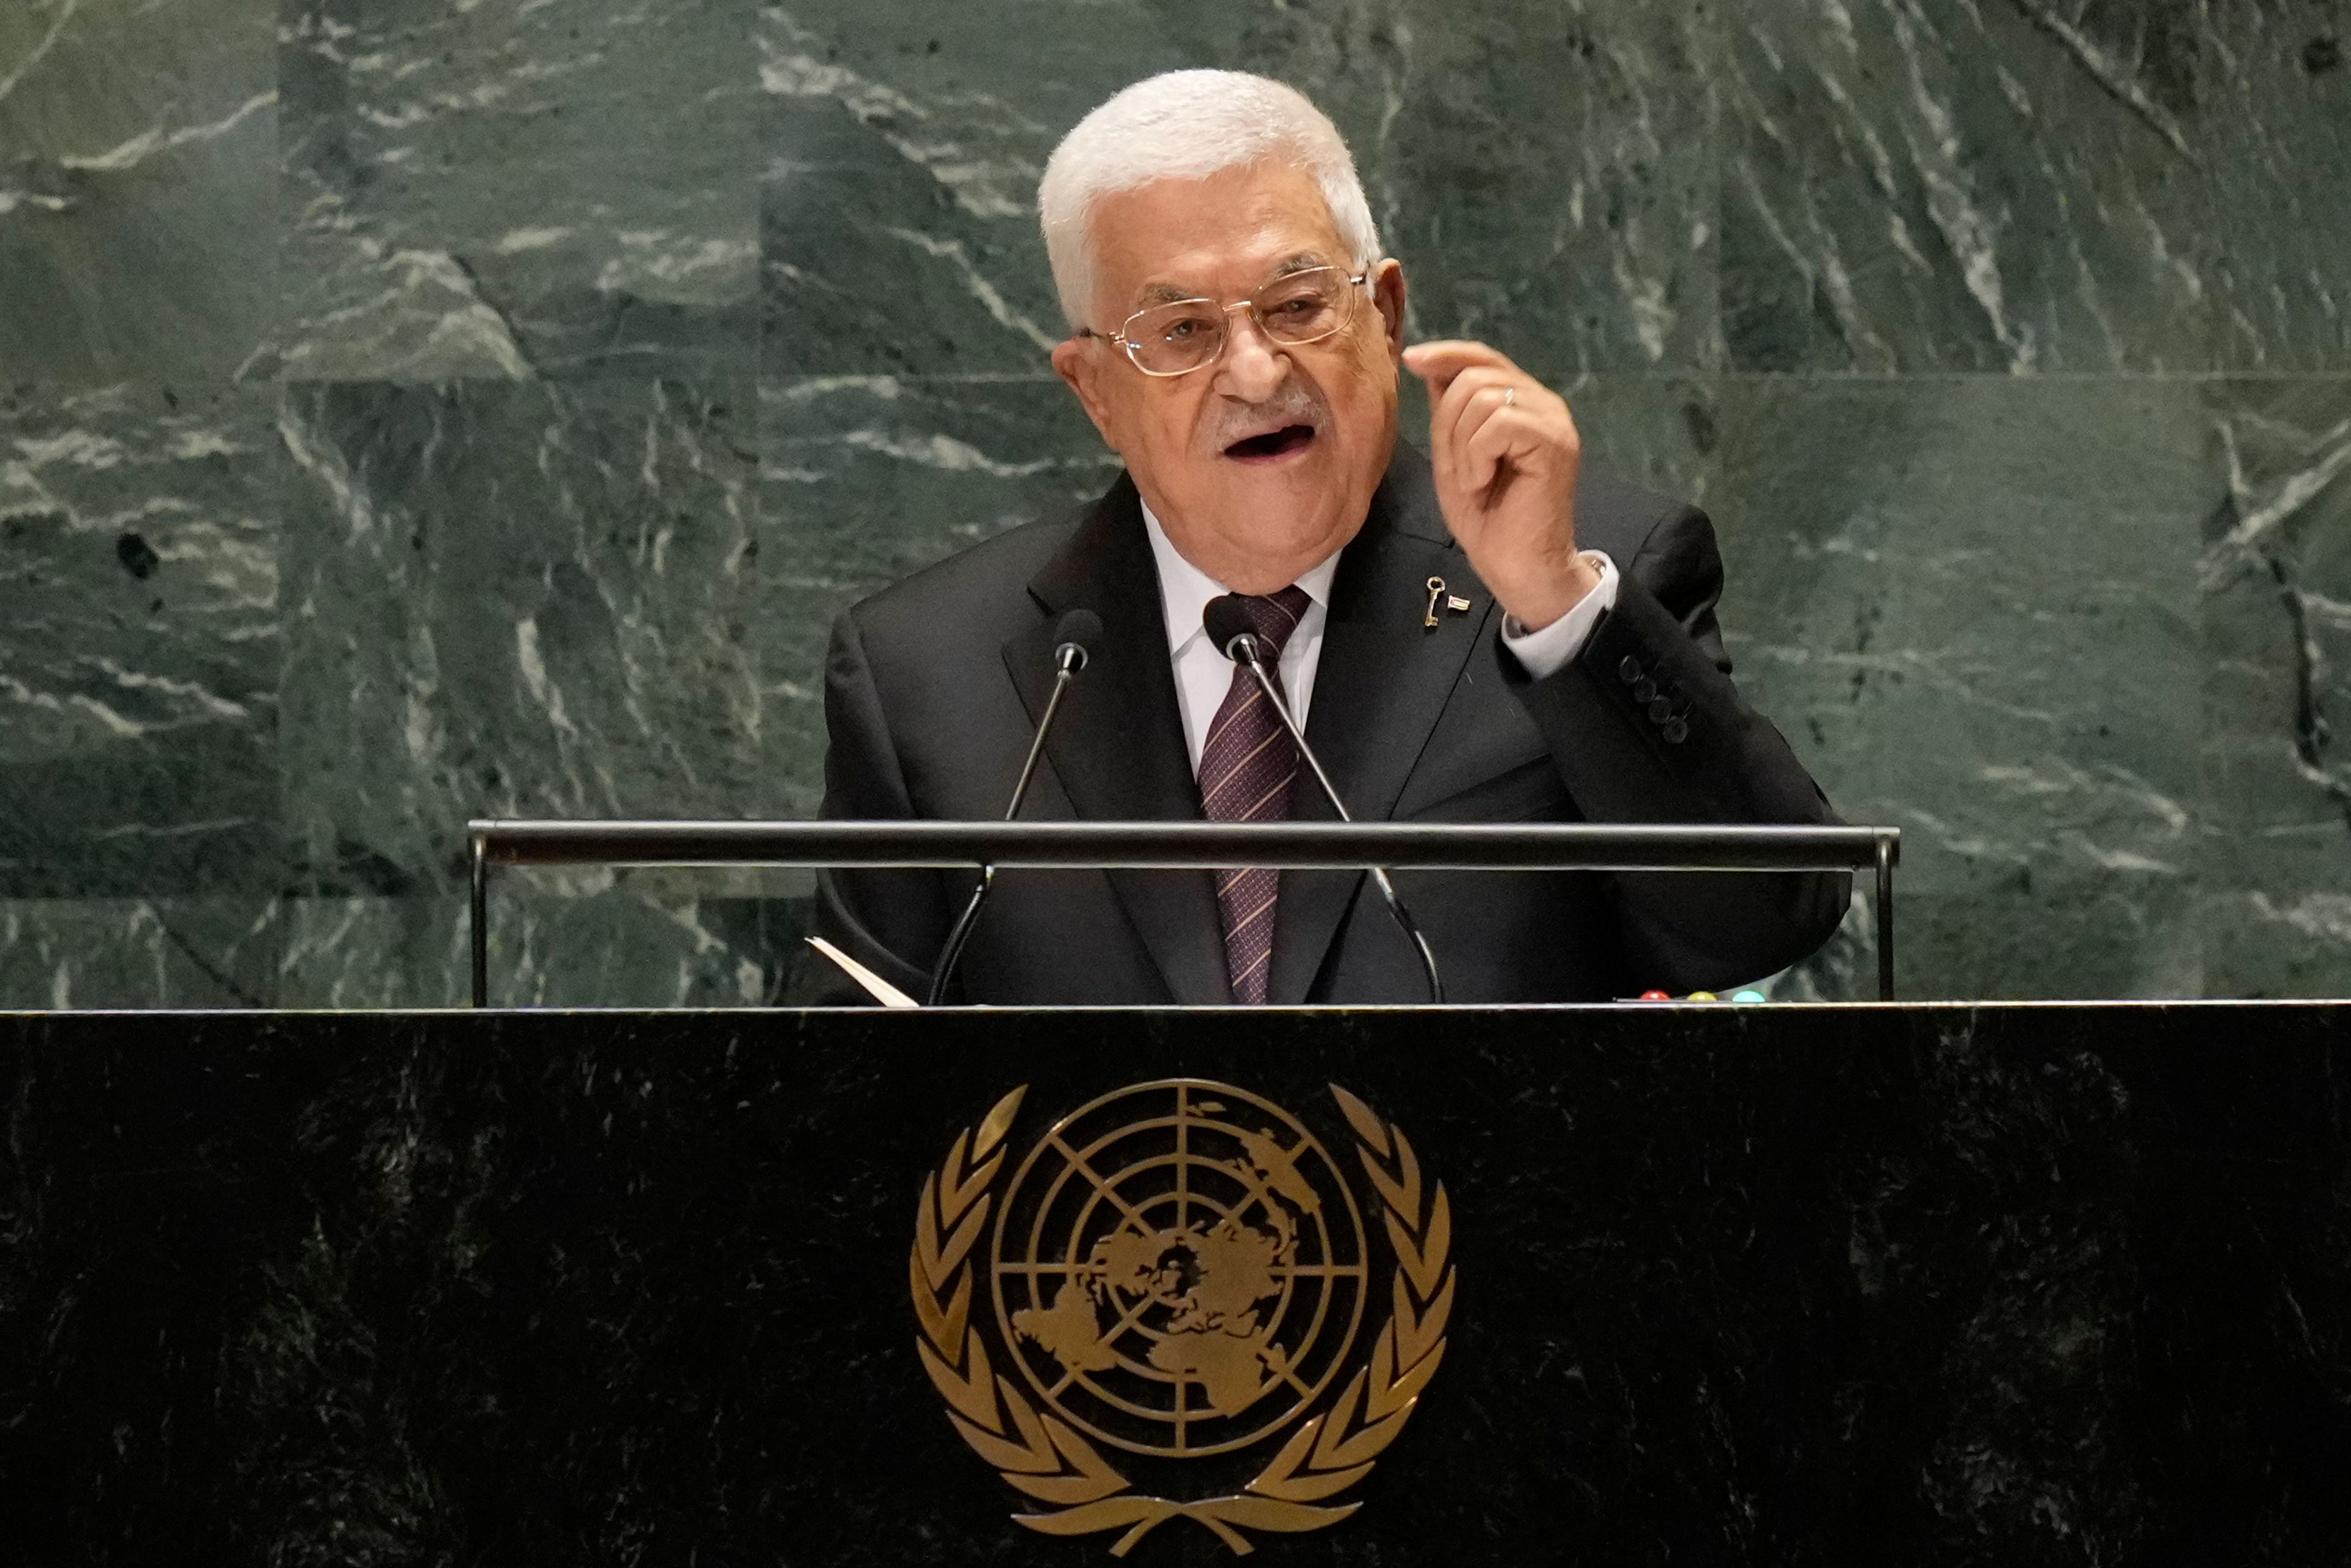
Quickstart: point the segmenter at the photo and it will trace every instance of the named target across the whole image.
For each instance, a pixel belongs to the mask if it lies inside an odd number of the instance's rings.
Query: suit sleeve
[[[920,999],[927,989],[929,964],[945,941],[946,924],[938,877],[929,872],[833,869],[818,874],[815,930],[897,987]],[[828,819],[909,819],[915,815],[853,611],[843,612],[834,622],[827,661],[825,792],[820,815]],[[811,954],[798,999],[805,1005],[856,1005],[870,1001],[862,988],[821,956]]]
[[[1545,741],[1582,815],[1591,821],[1826,825],[1839,821],[1778,729],[1744,702],[1733,685],[1716,613],[1724,571],[1710,524],[1702,512],[1684,506],[1655,526],[1622,575],[1617,600],[1573,661],[1545,678],[1532,679],[1509,656],[1500,662]],[[1850,900],[1850,876],[1844,873],[1648,873],[1615,874],[1619,922],[1632,976],[1672,992],[1724,988],[1764,977],[1813,952],[1837,926]]]

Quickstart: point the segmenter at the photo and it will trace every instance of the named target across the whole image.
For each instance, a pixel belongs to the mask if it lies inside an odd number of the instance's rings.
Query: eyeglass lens
[[[1352,313],[1353,288],[1337,267],[1317,267],[1285,275],[1262,287],[1248,302],[1251,314],[1268,339],[1292,347],[1320,340],[1344,328]],[[1194,299],[1154,307],[1129,318],[1123,333],[1138,367],[1157,374],[1179,373],[1208,363],[1221,351],[1228,328],[1228,312],[1212,300]]]

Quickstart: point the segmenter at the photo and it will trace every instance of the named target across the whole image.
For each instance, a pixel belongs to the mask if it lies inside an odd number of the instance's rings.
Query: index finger
[[[1403,350],[1405,366],[1427,382],[1432,400],[1441,399],[1451,382],[1464,371],[1476,366],[1485,366],[1520,374],[1519,368],[1506,356],[1489,346],[1474,340],[1439,340],[1416,344]]]

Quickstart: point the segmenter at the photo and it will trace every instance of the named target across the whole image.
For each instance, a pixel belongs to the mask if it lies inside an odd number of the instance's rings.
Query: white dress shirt
[[[1196,776],[1212,720],[1228,693],[1236,666],[1210,643],[1201,622],[1206,603],[1231,591],[1188,561],[1176,549],[1146,503],[1142,509],[1156,566],[1179,708]],[[1604,551],[1581,552],[1601,575],[1599,584],[1553,623],[1530,633],[1507,615],[1500,629],[1503,644],[1533,678],[1541,679],[1559,670],[1577,655],[1603,614],[1614,605],[1619,581],[1617,570]],[[1296,580],[1311,600],[1306,612],[1282,649],[1278,673],[1291,712],[1302,729],[1307,722],[1328,616],[1328,602],[1341,552],[1335,552]]]

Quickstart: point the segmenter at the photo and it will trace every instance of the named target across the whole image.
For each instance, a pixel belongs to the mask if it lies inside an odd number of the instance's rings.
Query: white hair
[[[1292,161],[1316,178],[1352,265],[1364,267],[1380,256],[1375,225],[1346,144],[1333,123],[1300,91],[1268,78],[1228,70],[1191,69],[1165,73],[1131,85],[1084,116],[1050,157],[1039,191],[1040,221],[1060,301],[1071,327],[1086,326],[1094,280],[1090,224],[1094,207],[1106,195],[1165,179],[1201,179],[1227,170],[1276,161]]]

